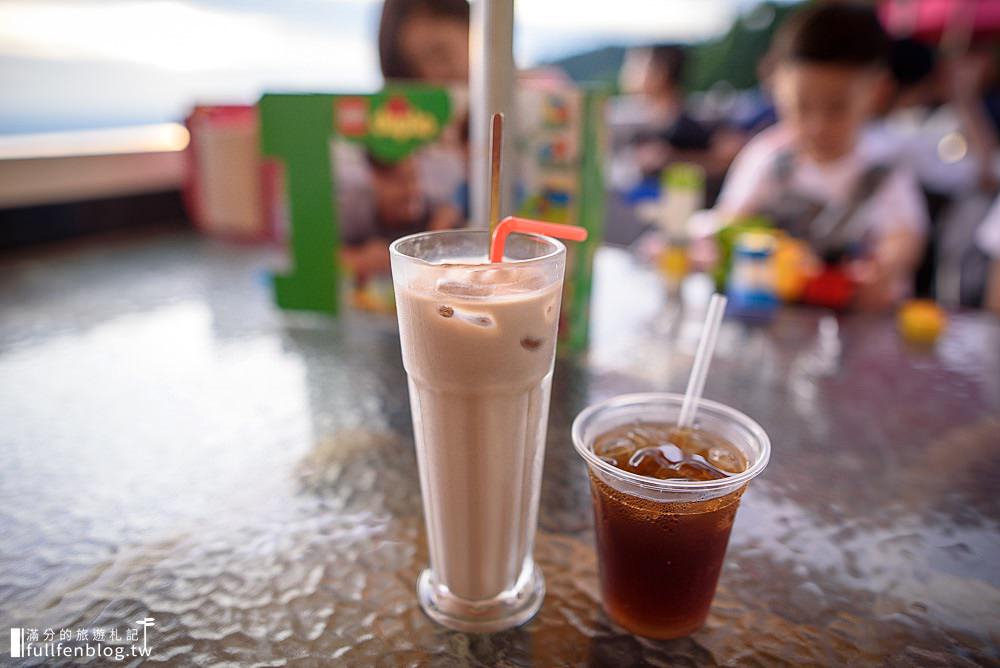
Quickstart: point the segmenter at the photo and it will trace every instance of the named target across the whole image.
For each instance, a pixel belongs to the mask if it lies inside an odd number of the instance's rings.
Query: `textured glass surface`
[[[622,392],[684,389],[702,314],[663,305],[658,282],[618,250],[600,252],[594,304],[594,342],[588,357],[557,362],[536,551],[549,591],[540,615],[524,628],[485,637],[450,632],[430,623],[417,606],[414,582],[427,561],[404,375],[393,323],[356,313],[338,320],[283,316],[270,306],[265,270],[279,259],[260,249],[228,246],[185,235],[84,245],[0,259],[0,651],[7,662],[7,628],[124,627],[150,615],[151,661],[182,665],[525,665],[996,665],[1000,630],[1000,500],[1000,321],[984,314],[957,314],[934,351],[903,344],[890,316],[850,316],[839,321],[818,311],[789,310],[764,329],[726,321],[705,393],[756,418],[773,438],[773,462],[743,497],[709,623],[691,638],[661,643],[636,638],[609,624],[598,603],[588,483],[568,436],[571,419],[587,404]]]

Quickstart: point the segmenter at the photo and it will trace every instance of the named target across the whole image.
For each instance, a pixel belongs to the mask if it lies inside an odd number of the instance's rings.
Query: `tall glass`
[[[749,481],[764,470],[769,460],[770,442],[764,430],[749,417],[727,406],[707,400],[699,401],[696,428],[721,437],[737,448],[746,459],[747,469],[730,477],[709,480],[659,479],[624,471],[594,453],[593,444],[601,436],[621,426],[645,423],[677,423],[684,395],[651,393],[620,396],[587,408],[574,420],[572,435],[575,448],[588,464],[594,505],[596,541],[602,602],[609,617],[627,630],[646,637],[665,639],[686,636],[704,625],[713,598],[739,501]]]
[[[429,616],[449,628],[475,632],[497,631],[524,623],[539,610],[544,596],[543,578],[532,559],[566,250],[558,240],[536,235],[513,234],[507,239],[504,263],[487,263],[488,232],[476,230],[419,233],[395,241],[390,250],[403,360],[407,377],[431,564],[418,579],[418,599]]]

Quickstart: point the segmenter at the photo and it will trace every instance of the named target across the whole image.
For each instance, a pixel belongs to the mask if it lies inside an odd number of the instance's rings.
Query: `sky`
[[[182,118],[194,103],[252,103],[263,90],[361,91],[375,89],[380,83],[374,40],[382,1],[375,0],[0,0],[0,134],[154,122]],[[523,67],[611,44],[633,44],[667,40],[697,40],[724,32],[738,15],[760,0],[617,0],[608,3],[589,0],[519,0],[515,5],[515,60]]]

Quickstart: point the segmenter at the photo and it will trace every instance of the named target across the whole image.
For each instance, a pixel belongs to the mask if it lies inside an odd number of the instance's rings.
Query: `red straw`
[[[493,234],[490,250],[490,262],[497,263],[502,261],[506,240],[510,233],[514,232],[539,234],[574,241],[585,241],[588,235],[587,230],[579,226],[556,223],[549,223],[510,216],[504,219],[497,225]]]

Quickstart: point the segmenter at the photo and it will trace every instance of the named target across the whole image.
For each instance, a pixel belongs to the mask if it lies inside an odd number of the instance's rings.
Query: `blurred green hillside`
[[[736,89],[753,88],[757,83],[757,63],[766,51],[775,30],[787,15],[795,9],[795,5],[763,3],[736,20],[727,32],[718,38],[690,45],[686,87],[692,91],[702,91],[724,82]],[[607,83],[617,88],[617,76],[626,52],[626,47],[612,46],[558,60],[551,63],[564,69],[575,81]]]

